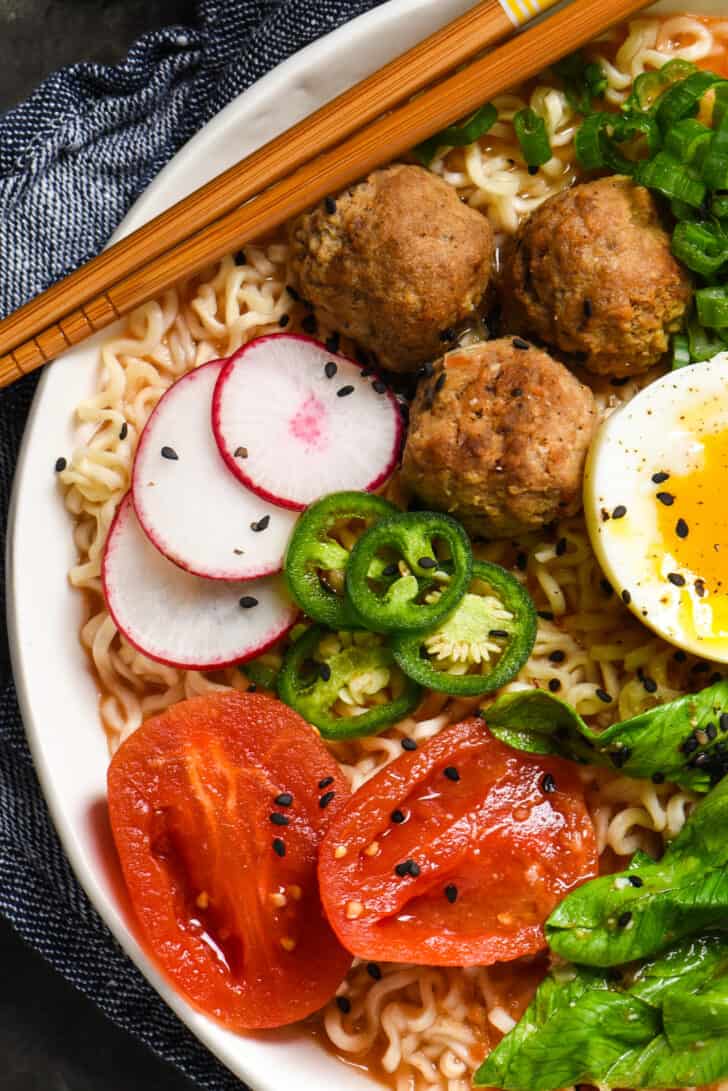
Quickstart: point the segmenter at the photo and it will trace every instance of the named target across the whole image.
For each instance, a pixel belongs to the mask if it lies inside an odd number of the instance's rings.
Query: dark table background
[[[110,1024],[100,1012],[26,947],[4,921],[0,921],[0,1091],[192,1091],[193,1085],[155,1058],[147,1049]],[[121,58],[134,38],[147,29],[184,22],[190,15],[193,0],[0,0],[0,112],[26,97],[46,74],[64,65],[83,59],[112,63]]]

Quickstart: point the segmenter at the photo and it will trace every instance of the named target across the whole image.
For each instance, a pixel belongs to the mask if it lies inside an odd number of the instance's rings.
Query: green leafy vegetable
[[[475,142],[488,132],[497,119],[497,110],[491,103],[487,103],[468,118],[461,122],[446,128],[420,144],[414,149],[414,153],[425,166],[429,166],[441,148],[466,146]]]
[[[608,85],[606,73],[598,62],[587,62],[580,50],[564,58],[553,66],[554,73],[563,81],[566,98],[573,110],[583,116],[591,112],[594,99],[603,97]]]
[[[695,791],[705,793],[728,772],[728,681],[720,681],[696,694],[688,694],[613,725],[601,732],[591,729],[571,706],[544,691],[534,689],[503,695],[484,713],[490,731],[503,742],[517,749],[544,754],[554,754],[583,763],[607,765],[621,769],[626,775],[638,778],[656,777],[676,783]]]
[[[521,1020],[488,1057],[474,1077],[475,1086],[499,1087],[509,1091],[546,1091],[582,1083],[595,1084],[603,1088],[672,1088],[708,1084],[728,1074],[728,1045],[726,1011],[728,1004],[728,937],[710,933],[704,937],[675,945],[664,955],[623,976],[585,968],[563,967],[554,969],[545,980]]]
[[[612,966],[655,954],[677,939],[725,923],[728,912],[728,840],[724,834],[728,815],[728,780],[724,780],[699,804],[661,860],[644,864],[621,874],[604,876],[586,883],[568,895],[546,921],[546,937],[553,951],[567,959],[593,966]]]

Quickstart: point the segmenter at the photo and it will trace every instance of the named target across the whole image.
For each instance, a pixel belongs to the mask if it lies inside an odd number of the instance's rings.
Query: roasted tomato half
[[[317,851],[327,827],[350,795],[347,783],[315,731],[293,711],[271,697],[230,692],[198,697],[179,704],[143,724],[116,752],[108,773],[110,819],[125,879],[148,948],[176,987],[194,1006],[235,1030],[285,1025],[307,1016],[331,998],[352,960],[337,940],[322,910],[316,872]]]
[[[597,874],[598,860],[594,832],[575,767],[559,759],[523,754],[497,741],[477,718],[447,728],[416,751],[405,753],[363,786],[337,816],[320,847],[319,874],[324,908],[340,940],[352,953],[363,959],[443,965],[487,965],[536,952],[545,946],[543,923],[551,911],[572,888]]]

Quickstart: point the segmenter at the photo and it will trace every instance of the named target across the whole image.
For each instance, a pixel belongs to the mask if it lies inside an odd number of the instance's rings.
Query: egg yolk
[[[702,581],[705,595],[728,594],[728,430],[701,436],[702,456],[701,464],[683,475],[673,474],[657,489],[674,497],[673,503],[669,505],[656,501],[658,512],[658,524],[665,547],[681,567],[690,571],[697,580]]]

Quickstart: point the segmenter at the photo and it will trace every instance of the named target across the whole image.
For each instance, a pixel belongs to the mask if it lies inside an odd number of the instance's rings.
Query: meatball
[[[572,187],[544,202],[521,227],[506,251],[499,293],[505,327],[533,337],[583,363],[591,372],[621,376],[641,373],[658,362],[668,349],[669,334],[678,329],[691,299],[690,278],[671,254],[669,235],[662,225],[652,195],[627,177],[612,176]]]
[[[421,382],[411,410],[409,433],[402,465],[403,482],[429,507],[455,515],[471,533],[491,537],[506,537],[538,528],[558,517],[575,514],[580,509],[583,463],[597,421],[593,394],[563,365],[519,337],[486,342],[447,353],[435,367],[432,378]]]
[[[493,250],[492,233],[487,219],[460,201],[454,188],[422,167],[399,164],[377,171],[333,201],[329,199],[298,219],[292,227],[292,268],[301,294],[317,308],[324,321],[373,352],[385,367],[404,373],[440,356],[448,330],[474,312],[488,284]]]

